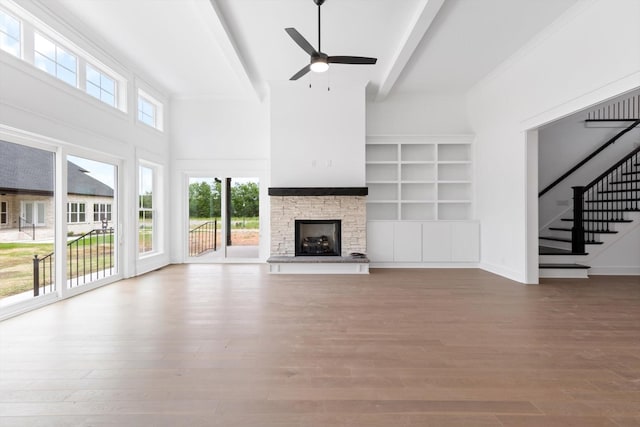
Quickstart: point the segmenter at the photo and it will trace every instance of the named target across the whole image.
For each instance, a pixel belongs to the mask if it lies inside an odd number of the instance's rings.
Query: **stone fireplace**
[[[282,261],[285,257],[302,258],[298,261],[308,262],[310,258],[318,256],[327,257],[322,262],[334,261],[333,258],[351,258],[354,253],[366,254],[366,187],[341,187],[321,188],[314,187],[310,188],[269,188],[271,211],[271,257]],[[303,222],[307,224],[306,237],[311,238],[307,243],[308,253],[302,253],[302,241],[299,227]],[[329,253],[323,253],[323,246],[334,246]],[[337,236],[339,245],[335,245]],[[345,260],[334,260],[343,263]]]

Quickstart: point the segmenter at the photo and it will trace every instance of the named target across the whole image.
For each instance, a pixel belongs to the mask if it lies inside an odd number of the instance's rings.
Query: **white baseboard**
[[[614,267],[602,267],[592,266],[589,270],[589,275],[609,275],[632,276],[640,276],[640,267],[624,267],[620,266]]]

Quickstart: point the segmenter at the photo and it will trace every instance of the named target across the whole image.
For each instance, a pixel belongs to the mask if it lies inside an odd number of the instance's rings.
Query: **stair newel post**
[[[584,213],[583,207],[584,195],[584,186],[573,186],[573,213],[572,242],[572,253],[585,253],[585,248],[584,223],[583,219]]]

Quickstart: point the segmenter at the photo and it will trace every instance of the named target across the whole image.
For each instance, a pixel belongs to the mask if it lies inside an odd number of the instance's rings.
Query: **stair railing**
[[[574,197],[572,239],[572,253],[584,253],[586,243],[595,242],[595,234],[610,231],[610,222],[615,221],[623,221],[622,211],[640,211],[640,147],[638,147],[591,182],[585,186],[573,186]]]
[[[539,193],[539,197],[543,196],[543,195],[549,191],[588,162],[595,157],[601,152],[619,139],[624,135],[629,132],[633,129],[640,124],[640,119],[636,119],[631,125],[621,131],[613,137],[607,141],[562,175],[557,179],[543,189]]]
[[[113,274],[114,262],[114,228],[105,228],[92,230],[67,243],[67,257],[68,281],[69,287],[79,286]],[[50,291],[56,288],[53,282],[53,266],[52,261],[54,253],[53,252],[41,258],[36,255],[33,260],[33,282],[34,296],[38,296],[41,290],[46,290],[46,285],[50,285]]]
[[[217,224],[217,220],[212,221],[208,221],[189,231],[189,257],[197,256],[209,250],[217,251],[217,235],[218,229]]]

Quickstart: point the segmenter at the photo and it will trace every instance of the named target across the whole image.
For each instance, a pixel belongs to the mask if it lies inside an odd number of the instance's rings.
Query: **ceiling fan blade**
[[[311,65],[309,64],[304,67],[291,77],[290,80],[296,80],[303,76],[307,74],[310,70]]]
[[[364,57],[350,56],[330,56],[326,59],[328,63],[351,64],[360,64],[371,65],[376,64],[377,58]]]
[[[294,28],[285,28],[285,30],[296,43],[306,52],[311,56],[316,56],[319,54],[308,41]]]

